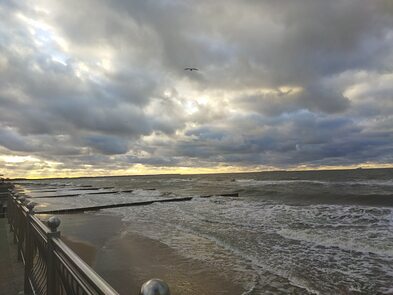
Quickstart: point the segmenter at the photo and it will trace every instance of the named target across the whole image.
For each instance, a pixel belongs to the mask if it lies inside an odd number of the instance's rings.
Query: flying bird
[[[199,69],[195,68],[188,67],[184,69],[184,70],[188,71],[186,70],[191,71],[199,71]]]

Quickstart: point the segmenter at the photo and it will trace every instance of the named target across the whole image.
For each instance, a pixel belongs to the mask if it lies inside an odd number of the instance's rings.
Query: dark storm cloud
[[[29,143],[18,134],[10,130],[5,129],[1,129],[3,130],[0,130],[0,145],[10,150],[17,151],[29,152],[33,150]]]
[[[335,89],[328,89],[322,85],[313,85],[296,93],[292,93],[292,91],[282,92],[284,91],[275,91],[264,94],[258,94],[240,97],[238,97],[234,103],[250,111],[256,110],[263,114],[270,116],[276,116],[285,113],[296,111],[300,109],[306,109],[312,111],[328,113],[341,113],[350,107],[350,101]]]
[[[278,166],[355,164],[363,162],[388,163],[392,161],[393,91],[393,3],[388,0],[356,0],[206,1],[123,1],[85,0],[58,1],[40,0],[33,3],[21,1],[1,1],[0,16],[5,25],[0,28],[0,145],[8,151],[20,155],[33,155],[39,159],[59,162],[63,169],[92,165],[101,169],[125,168],[135,164],[158,166],[214,166],[220,163],[243,165],[274,165]],[[186,66],[199,67],[199,72],[184,72]]]
[[[89,146],[100,152],[104,154],[123,154],[127,152],[128,151],[128,147],[127,142],[121,139],[122,138],[117,138],[110,136],[90,136],[86,138],[85,139],[88,145]]]
[[[206,161],[230,163],[238,165],[251,165],[255,164],[268,165],[274,165],[281,167],[303,163],[316,166],[328,163],[354,164],[364,161],[365,157],[378,162],[378,159],[391,159],[393,136],[391,132],[365,131],[352,120],[338,117],[332,118],[325,116],[316,116],[309,112],[302,112],[292,115],[290,120],[284,115],[280,119],[266,120],[261,117],[248,119],[247,121],[263,124],[264,128],[253,133],[251,132],[240,134],[238,130],[246,130],[247,126],[241,126],[241,121],[236,123],[238,129],[216,129],[212,126],[207,126],[189,131],[188,135],[193,136],[193,139],[177,143],[177,150],[170,152],[172,156],[179,155],[186,158],[191,157],[201,162]]]

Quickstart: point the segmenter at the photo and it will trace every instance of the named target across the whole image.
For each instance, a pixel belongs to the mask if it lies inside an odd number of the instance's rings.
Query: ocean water
[[[185,256],[202,261],[210,268],[244,287],[244,295],[265,294],[393,294],[393,169],[357,170],[340,171],[279,172],[203,175],[182,175],[111,177],[25,181],[17,181],[18,187],[38,203],[37,211],[49,208],[66,208],[147,200],[174,197],[195,196],[190,202],[161,203],[140,207],[127,207],[102,210],[94,214],[106,214],[120,216],[129,226],[127,230],[158,240]],[[239,193],[238,197],[220,196],[232,192]],[[76,195],[57,198],[62,195]],[[200,198],[207,195],[212,197]]]

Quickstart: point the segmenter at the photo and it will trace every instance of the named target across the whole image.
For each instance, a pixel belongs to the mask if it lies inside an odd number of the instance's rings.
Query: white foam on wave
[[[253,293],[256,288],[258,283],[259,276],[256,276],[256,278],[253,282],[248,285],[250,286],[246,286],[245,285],[246,289],[241,295],[249,295]]]
[[[344,182],[353,185],[378,186],[393,186],[393,179],[389,179],[391,180],[368,180],[356,181],[352,181]]]
[[[158,190],[149,190],[141,189],[137,189],[132,192],[133,196],[134,195],[142,197],[158,197],[162,195],[162,193]]]
[[[299,206],[281,205],[270,205],[265,208],[264,212],[271,222],[271,227],[278,234],[284,238],[309,243],[326,247],[336,247],[343,250],[377,254],[377,255],[393,257],[393,209],[389,208],[362,206],[320,205]]]
[[[271,186],[275,185],[296,184],[300,184],[302,183],[307,184],[330,185],[346,185],[353,186],[357,185],[368,186],[393,186],[393,179],[389,180],[362,180],[356,181],[350,180],[352,181],[329,181],[300,179],[298,180],[267,180],[245,179],[236,179],[236,183],[242,186]]]
[[[276,233],[287,239],[295,240],[303,242],[312,243],[320,246],[329,247],[336,247],[343,250],[361,252],[365,254],[372,253],[383,256],[389,256],[393,257],[393,247],[388,245],[393,242],[392,236],[390,239],[386,239],[381,235],[384,233],[379,233],[379,240],[371,239],[368,237],[373,232],[367,232],[355,237],[353,232],[348,231],[346,236],[345,232],[312,230],[295,230],[286,228],[279,231]],[[384,232],[388,235],[390,232]]]
[[[114,213],[119,214],[123,216],[123,221],[129,222],[134,226],[130,229],[150,238],[158,240],[175,249],[181,254],[187,257],[200,260],[215,265],[220,264],[222,269],[226,269],[237,272],[243,273],[236,276],[238,279],[243,278],[243,282],[247,291],[243,294],[250,294],[256,288],[257,278],[266,272],[286,280],[292,286],[306,290],[312,294],[318,294],[318,291],[309,286],[307,282],[289,272],[277,267],[258,258],[258,253],[251,254],[245,252],[235,245],[226,241],[215,235],[200,231],[202,225],[198,224],[208,220],[207,211],[211,211],[212,201],[205,199],[197,199],[187,203],[190,210],[184,211],[184,206],[162,204],[158,206],[150,206],[137,210],[131,208],[109,209]],[[231,224],[224,219],[221,224],[230,227],[238,227],[239,224]],[[215,222],[223,217],[216,211],[217,217],[212,219]],[[239,215],[241,211],[231,213]],[[239,205],[240,201],[232,200]],[[226,206],[225,203],[218,206]],[[250,273],[250,266],[252,270]]]
[[[160,241],[175,249],[184,256],[194,258],[236,272],[244,272],[237,277],[242,280],[246,290],[244,294],[257,292],[262,285],[255,284],[255,275],[266,276],[265,272],[287,280],[291,286],[303,289],[312,294],[325,293],[313,282],[325,278],[324,272],[346,273],[347,280],[344,284],[349,288],[354,284],[374,274],[369,269],[378,269],[383,275],[383,283],[389,280],[391,270],[388,266],[393,259],[392,249],[393,239],[392,222],[393,218],[391,209],[365,206],[317,205],[297,206],[248,201],[243,199],[230,199],[216,197],[209,199],[195,199],[187,203],[154,205],[136,209],[113,210],[127,221],[133,224],[132,229],[141,234]],[[333,256],[337,258],[333,269],[323,260]],[[307,270],[307,274],[292,271],[298,267]],[[330,286],[331,281],[323,281],[324,286]],[[363,253],[363,255],[351,255],[354,251]],[[294,244],[291,240],[301,242]],[[318,261],[318,266],[312,265]],[[319,246],[326,247],[322,250]]]
[[[168,183],[180,183],[193,182],[196,180],[192,178],[171,178],[163,180],[163,182]]]
[[[260,260],[257,256],[246,253],[240,249],[214,236],[206,234],[202,234],[199,232],[191,231],[194,235],[204,238],[212,242],[217,246],[224,249],[229,252],[236,256],[241,260],[251,262],[251,266],[253,266],[254,271],[258,272],[258,276],[262,275],[260,270],[265,271],[287,280],[291,285],[304,290],[311,294],[320,294],[320,292],[316,290],[309,286],[308,282],[291,273],[288,271],[284,271],[280,269],[266,263]],[[190,230],[179,225],[178,228],[181,228],[183,232],[186,231],[190,231]],[[255,283],[252,288],[248,289],[250,294],[256,286]],[[201,259],[198,256],[194,258]],[[189,253],[185,255],[190,255]]]
[[[388,288],[383,288],[380,290],[381,294],[391,294],[389,295],[393,294],[393,287],[386,287]]]
[[[307,180],[265,180],[245,179],[236,179],[236,183],[242,186],[265,186],[280,185],[301,183],[322,184],[328,184],[330,183],[325,181]]]

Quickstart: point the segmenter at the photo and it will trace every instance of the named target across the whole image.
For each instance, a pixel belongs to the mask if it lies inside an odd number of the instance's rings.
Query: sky
[[[253,171],[284,169],[317,169],[341,167],[393,167],[393,0],[147,0],[143,1],[127,0],[0,0],[0,174],[10,177],[55,177],[70,176]],[[199,71],[185,71],[184,67],[197,67]]]

